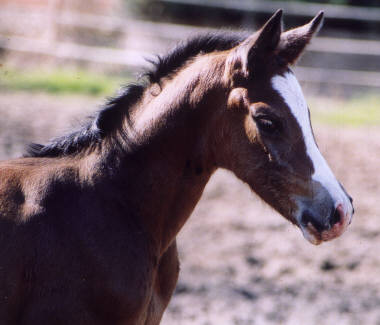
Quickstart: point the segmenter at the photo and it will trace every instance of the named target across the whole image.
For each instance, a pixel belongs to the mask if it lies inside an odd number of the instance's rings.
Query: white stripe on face
[[[329,193],[334,201],[335,207],[342,203],[345,214],[349,213],[352,215],[353,208],[347,196],[336,179],[324,158],[321,154],[315,142],[311,127],[308,108],[300,86],[296,78],[290,70],[283,75],[277,75],[272,78],[271,82],[273,87],[281,96],[290,109],[292,114],[296,119],[301,129],[304,139],[306,150],[314,166],[314,172],[312,176],[312,179],[321,183]]]

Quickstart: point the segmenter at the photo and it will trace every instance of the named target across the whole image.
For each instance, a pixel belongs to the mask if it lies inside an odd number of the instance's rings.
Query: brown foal
[[[322,12],[306,25],[286,32],[282,31],[281,20],[282,11],[278,11],[259,31],[249,36],[236,33],[214,33],[196,37],[177,47],[157,62],[154,70],[148,73],[148,83],[128,86],[120,96],[112,100],[85,126],[44,146],[32,144],[27,157],[0,163],[0,324],[54,324],[107,325],[112,324],[149,325],[158,324],[175,288],[179,270],[176,245],[176,236],[194,209],[210,176],[219,167],[230,169],[265,201],[298,227],[309,241],[315,244],[341,236],[354,215],[351,199],[334,176],[316,146],[310,123],[308,109],[298,82],[289,68],[298,58],[320,25]]]

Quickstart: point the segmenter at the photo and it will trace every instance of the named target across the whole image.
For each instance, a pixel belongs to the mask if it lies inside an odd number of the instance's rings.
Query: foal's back
[[[75,184],[77,169],[65,163],[64,159],[38,158],[25,158],[15,160],[0,162],[0,217],[5,218],[17,224],[23,224],[33,218],[33,216],[41,214],[46,208],[48,197],[56,194],[52,190],[55,185],[64,184]]]

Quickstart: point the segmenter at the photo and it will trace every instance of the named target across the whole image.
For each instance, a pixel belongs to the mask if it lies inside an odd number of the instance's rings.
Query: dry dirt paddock
[[[262,203],[248,188],[227,171],[220,171],[215,174],[206,189],[202,199],[192,216],[178,237],[181,261],[181,272],[176,292],[165,315],[162,323],[166,325],[209,324],[215,325],[232,324],[248,325],[255,324],[362,324],[380,324],[380,164],[380,128],[336,128],[314,125],[320,148],[337,176],[353,197],[356,211],[352,225],[342,237],[332,242],[315,247],[304,240],[300,231]],[[0,93],[0,158],[4,159],[20,155],[26,143],[33,141],[45,141],[53,135],[57,135],[98,107],[102,100],[83,97],[58,97],[43,95]]]

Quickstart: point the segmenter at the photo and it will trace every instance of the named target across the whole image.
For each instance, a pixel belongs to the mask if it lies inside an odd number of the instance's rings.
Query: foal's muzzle
[[[322,218],[318,215],[314,215],[311,211],[307,210],[303,212],[301,219],[302,226],[307,227],[309,223],[319,232],[323,232],[324,231],[329,230],[335,225],[342,222],[344,220],[345,216],[343,209],[341,204],[336,207],[332,207],[330,214],[327,218]]]
[[[298,225],[302,231],[305,238],[312,243],[317,245],[324,241],[330,240],[340,236],[351,222],[354,211],[352,204],[352,198],[344,192],[344,196],[340,196],[338,200],[333,198],[325,189],[320,188],[318,192],[313,198],[299,198],[298,202],[300,207],[297,219]]]

